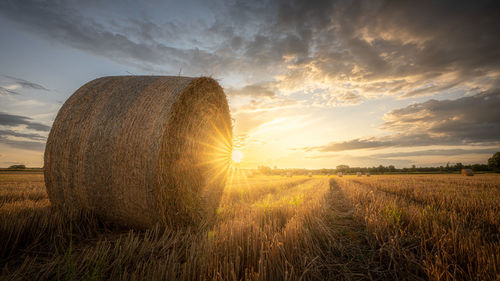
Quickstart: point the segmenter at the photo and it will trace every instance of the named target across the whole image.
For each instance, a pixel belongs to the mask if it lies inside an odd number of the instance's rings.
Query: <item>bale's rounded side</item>
[[[219,202],[225,182],[231,151],[232,127],[227,101],[222,89],[214,79],[204,78],[149,76],[100,77],[81,87],[64,103],[54,122],[46,145],[44,170],[47,192],[53,205],[68,210],[86,210],[113,222],[134,227],[149,227],[158,222],[170,225],[197,224],[211,218]]]

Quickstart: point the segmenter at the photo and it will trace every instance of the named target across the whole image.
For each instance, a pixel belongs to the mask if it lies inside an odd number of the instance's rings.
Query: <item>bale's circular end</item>
[[[52,127],[46,146],[44,171],[47,191],[53,205],[67,209],[91,211],[108,220],[133,227],[148,227],[156,223],[171,225],[190,225],[202,223],[212,218],[220,200],[230,162],[232,133],[231,121],[226,97],[217,82],[209,78],[126,76],[122,77],[105,77],[89,82],[74,93],[61,108]]]
[[[158,191],[163,197],[158,208],[165,217],[161,218],[171,225],[187,224],[189,225],[201,223],[205,220],[210,220],[214,215],[223,191],[230,161],[232,142],[232,135],[231,122],[226,98],[218,84],[211,79],[201,78],[188,85],[172,108],[160,152],[159,169],[162,173],[160,177],[161,182],[158,186],[176,187],[177,191],[173,191],[178,196],[172,196],[171,190],[163,188]]]

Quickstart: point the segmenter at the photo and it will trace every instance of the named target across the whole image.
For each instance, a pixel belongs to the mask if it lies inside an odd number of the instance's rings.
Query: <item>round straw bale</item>
[[[79,89],[64,103],[55,120],[48,138],[44,158],[44,171],[47,193],[53,206],[70,211],[77,210],[89,211],[111,222],[132,227],[143,228],[162,223],[170,226],[189,225],[204,223],[212,218],[220,200],[231,158],[232,140],[232,130],[230,114],[225,94],[216,81],[210,78],[169,77],[165,76],[121,76],[99,78],[86,84]]]
[[[473,170],[471,169],[461,169],[461,174],[467,176],[474,176]]]

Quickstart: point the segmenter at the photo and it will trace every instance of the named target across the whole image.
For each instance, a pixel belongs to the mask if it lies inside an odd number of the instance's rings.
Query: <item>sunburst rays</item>
[[[202,154],[201,160],[194,164],[191,168],[203,168],[208,175],[206,185],[208,186],[220,180],[220,176],[226,179],[227,186],[238,185],[243,185],[248,186],[248,177],[246,169],[240,169],[240,164],[238,160],[242,160],[242,153],[239,149],[241,144],[237,144],[238,159],[233,159],[233,143],[231,131],[227,124],[222,125],[211,122],[210,134],[203,139],[199,139],[185,136],[186,140],[201,148]]]

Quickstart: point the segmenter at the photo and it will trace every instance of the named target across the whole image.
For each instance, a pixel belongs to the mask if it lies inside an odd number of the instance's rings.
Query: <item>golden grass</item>
[[[145,231],[126,230],[113,225],[105,224],[84,212],[70,219],[51,208],[46,196],[41,175],[0,175],[0,241],[6,241],[0,244],[0,279],[17,280],[282,280],[498,280],[499,264],[499,175],[477,175],[473,177],[451,175],[346,177],[338,178],[296,176],[292,178],[256,176],[249,178],[237,173],[230,177],[217,212],[215,225],[187,229],[163,229],[158,227]]]
[[[432,280],[499,280],[500,266],[500,175],[477,175],[472,178],[455,175],[401,175],[399,176],[374,176],[370,178],[345,178],[336,180],[338,185],[356,207],[356,213],[365,223],[379,245],[389,258],[388,264],[399,272],[410,272],[416,276],[423,275]]]

